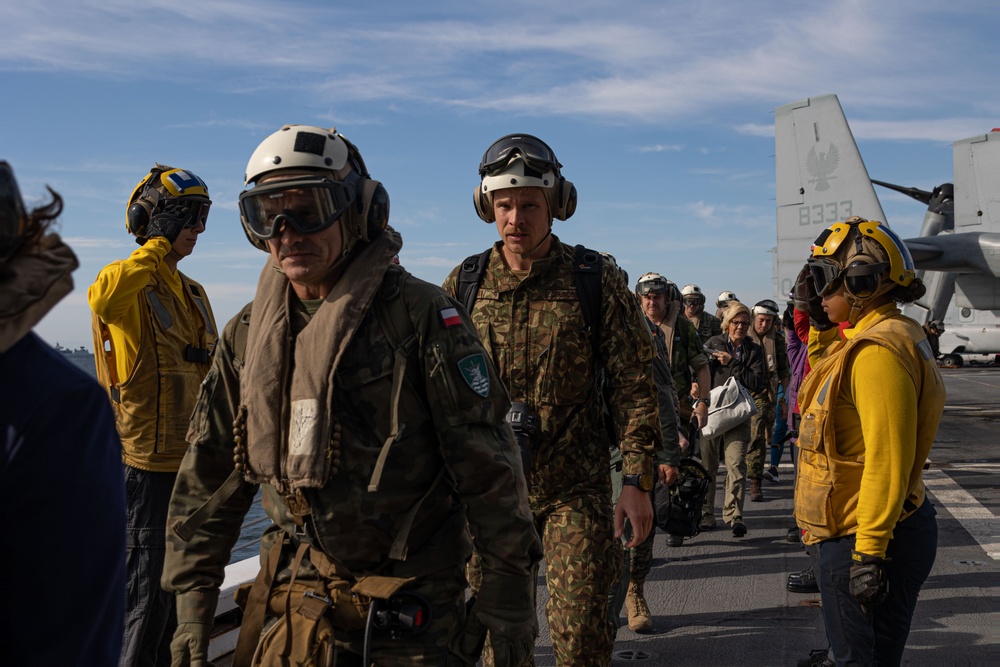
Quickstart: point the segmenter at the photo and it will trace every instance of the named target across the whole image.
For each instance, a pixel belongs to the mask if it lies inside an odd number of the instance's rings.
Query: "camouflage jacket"
[[[534,261],[528,276],[521,280],[502,261],[502,242],[495,243],[472,313],[473,321],[513,400],[522,401],[540,417],[540,428],[535,440],[534,468],[528,482],[533,511],[539,512],[558,500],[592,494],[610,494],[609,441],[602,419],[602,407],[596,384],[597,369],[603,367],[608,383],[609,406],[622,453],[624,474],[651,473],[653,453],[662,440],[652,372],[653,346],[637,304],[614,265],[602,262],[602,325],[598,360],[594,360],[592,340],[584,319],[574,280],[574,248],[555,240],[550,256]],[[460,266],[445,281],[445,290],[455,296]]]
[[[678,434],[678,417],[679,403],[673,379],[665,342],[665,337],[661,329],[646,318],[646,323],[652,334],[656,355],[654,359],[654,378],[657,389],[663,439],[663,447],[656,452],[656,463],[677,466],[681,459]]]
[[[389,563],[380,573],[392,576],[421,576],[464,561],[471,552],[469,527],[474,535],[486,578],[492,573],[528,579],[541,550],[532,523],[518,450],[505,417],[510,401],[465,312],[437,287],[408,276],[395,291],[412,325],[415,343],[409,347],[398,407],[399,432],[388,451],[377,492],[368,489],[380,453],[391,431],[395,340],[387,331],[383,289],[366,309],[353,315],[362,319],[335,369],[333,397],[336,442],[330,444],[331,469],[325,487],[300,490],[311,511],[303,531],[299,529],[278,489],[263,484],[263,507],[279,529],[306,541],[359,575]],[[191,445],[182,463],[169,509],[168,526],[191,515],[220,486],[234,468],[234,419],[241,404],[240,373],[243,365],[237,328],[247,326],[246,308],[225,329],[199,397],[188,436]],[[257,489],[247,482],[185,543],[170,529],[163,580],[164,588],[179,593],[178,604],[186,603],[183,593],[210,598],[223,580],[225,566]],[[414,518],[405,559],[389,562],[389,553],[409,511],[426,494],[427,498]],[[368,279],[386,284],[390,275],[404,270],[389,266],[391,252],[382,265],[370,268]],[[310,317],[291,295],[292,331],[302,331]],[[249,410],[275,409],[273,404],[247,405]]]
[[[769,332],[763,336],[758,335],[751,325],[749,337],[763,348],[768,378],[769,391],[768,400],[772,403],[777,402],[778,386],[790,378],[790,366],[788,358],[785,337],[777,334],[777,328],[773,326]]]
[[[692,372],[708,364],[709,360],[697,331],[692,323],[682,314],[678,314],[674,326],[673,333],[674,339],[672,348],[671,365],[674,381],[681,404],[688,404],[690,400],[691,385],[693,380]]]
[[[704,312],[699,317],[699,322],[697,330],[701,342],[703,346],[711,337],[722,334],[721,320],[710,313]]]

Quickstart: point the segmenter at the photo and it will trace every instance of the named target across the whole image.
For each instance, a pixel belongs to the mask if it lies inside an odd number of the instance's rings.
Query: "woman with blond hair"
[[[763,349],[748,337],[753,318],[748,306],[733,300],[725,312],[722,323],[723,333],[708,340],[704,346],[708,355],[713,388],[724,385],[732,376],[753,395],[766,391],[767,379]],[[733,537],[741,538],[748,532],[743,519],[743,509],[747,471],[746,454],[751,439],[750,420],[743,423],[704,442],[702,446],[702,461],[712,479],[705,502],[701,524],[706,530],[715,526],[715,481],[720,459],[720,447],[726,468],[726,480],[722,519],[731,526]]]

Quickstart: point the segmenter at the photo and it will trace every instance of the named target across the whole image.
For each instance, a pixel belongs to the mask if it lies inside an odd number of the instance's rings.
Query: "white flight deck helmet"
[[[772,300],[766,299],[760,301],[753,306],[752,313],[755,315],[762,314],[771,316],[777,318],[779,313],[777,304]]]
[[[474,190],[474,204],[477,214],[484,222],[491,223],[496,221],[493,206],[493,192],[503,189],[526,187],[537,187],[543,189],[549,208],[550,218],[565,220],[572,216],[577,206],[577,195],[575,186],[561,175],[561,165],[550,147],[538,138],[527,134],[518,133],[504,136],[494,142],[484,153],[479,166],[480,185]]]
[[[347,256],[358,241],[365,243],[376,237],[386,226],[389,215],[389,197],[381,183],[372,179],[357,148],[334,128],[303,125],[286,125],[262,141],[250,158],[245,175],[246,190],[240,195],[241,221],[248,240],[256,247],[268,251],[266,240],[275,236],[280,228],[279,219],[303,233],[316,233],[339,221],[343,232],[344,246],[342,257]],[[315,214],[306,217],[286,210],[274,215],[274,203],[283,191],[293,189],[311,194],[315,207]],[[280,171],[289,173],[289,179],[259,183],[263,177]]]
[[[705,296],[700,287],[694,284],[687,284],[682,288],[681,293],[682,300],[686,300],[687,297],[693,297],[699,304],[703,305],[706,301]]]
[[[732,301],[738,301],[738,299],[734,292],[730,291],[724,291],[719,294],[716,304],[718,308],[722,308]]]

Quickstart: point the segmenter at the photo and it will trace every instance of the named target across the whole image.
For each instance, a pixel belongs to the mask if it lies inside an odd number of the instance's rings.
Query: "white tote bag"
[[[749,420],[751,416],[757,413],[757,408],[753,399],[748,390],[740,384],[736,378],[731,376],[725,383],[711,390],[707,424],[701,429],[701,436],[705,438],[714,438]]]

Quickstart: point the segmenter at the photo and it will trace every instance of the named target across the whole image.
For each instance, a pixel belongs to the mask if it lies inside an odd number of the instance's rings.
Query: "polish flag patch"
[[[451,307],[440,310],[439,313],[443,324],[446,328],[454,326],[461,325],[462,321],[458,311],[455,307]]]

